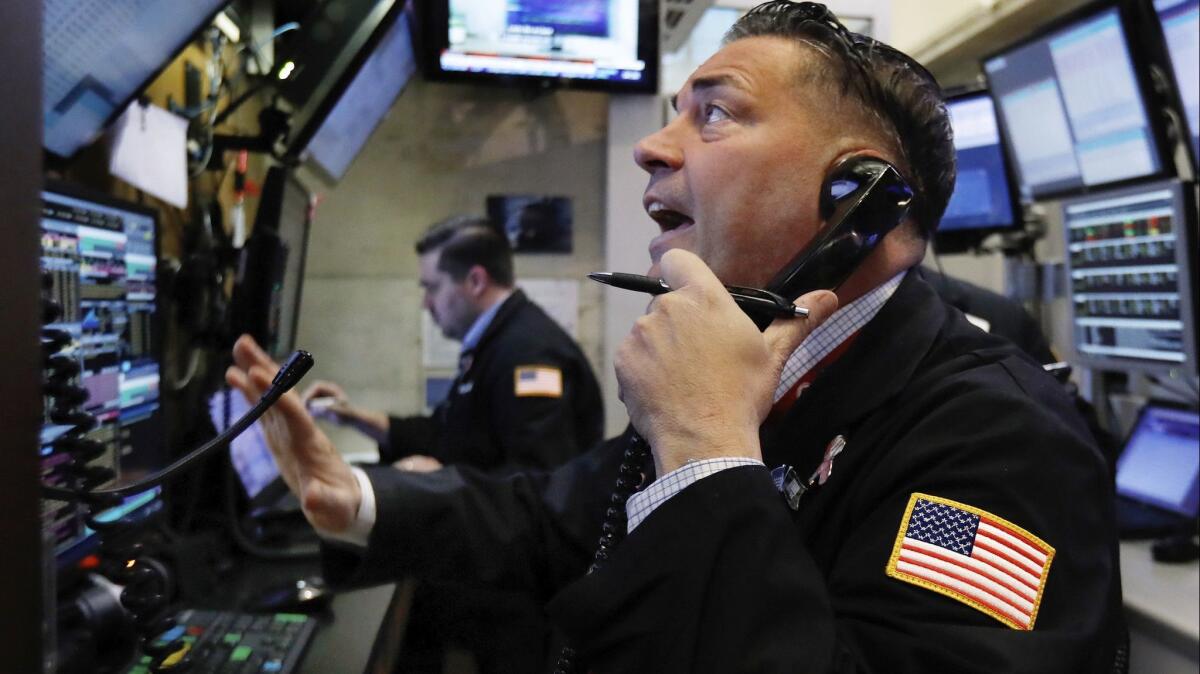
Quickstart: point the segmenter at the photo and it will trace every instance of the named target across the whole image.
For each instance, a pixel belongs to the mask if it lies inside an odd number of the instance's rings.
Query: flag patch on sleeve
[[[1010,522],[974,507],[939,497],[914,492],[910,498],[886,570],[888,576],[947,596],[978,609],[1014,629],[1033,630],[1049,569],[1055,550],[1042,540]]]
[[[514,373],[515,388],[513,393],[518,397],[548,397],[557,398],[563,395],[562,373],[559,368],[538,365],[518,366]]]

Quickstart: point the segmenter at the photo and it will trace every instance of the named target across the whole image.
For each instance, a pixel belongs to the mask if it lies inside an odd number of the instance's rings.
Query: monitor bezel
[[[292,342],[285,351],[292,352],[296,347],[296,340],[302,302],[305,274],[312,228],[314,218],[313,207],[314,191],[298,176],[296,170],[287,170],[288,175],[285,180],[285,190],[289,183],[300,190],[305,196],[308,206],[303,226],[303,237],[298,268],[296,295],[292,315],[292,324],[289,329]],[[275,227],[278,235],[278,222]]]
[[[1185,109],[1180,92],[1178,76],[1168,47],[1161,19],[1151,0],[1135,0],[1137,4],[1137,23],[1135,29],[1143,40],[1149,53],[1150,60],[1165,72],[1170,84],[1166,96],[1173,112],[1178,116],[1180,128],[1184,136],[1182,142],[1194,173],[1200,170],[1200,157],[1196,156],[1191,140],[1191,132],[1200,133],[1200,129],[1191,129],[1188,124]]]
[[[162,303],[164,286],[163,277],[158,263],[162,258],[162,223],[159,210],[145,205],[129,201],[108,193],[59,179],[47,177],[43,179],[39,195],[39,228],[41,217],[40,209],[47,192],[94,203],[102,206],[124,210],[151,217],[154,223],[156,268],[155,273],[156,306],[152,320],[152,329],[156,334],[152,351],[159,368],[160,384],[159,391],[163,430],[163,447],[167,448],[171,420],[167,418],[168,406],[162,402],[164,392],[165,316]],[[76,543],[61,551],[55,553],[56,567],[61,571],[78,561],[98,548],[104,532],[95,531],[92,536]],[[165,505],[162,487],[156,487],[159,491],[153,498],[125,516],[136,521],[151,516]],[[163,454],[164,465],[170,462],[170,454]],[[101,515],[107,509],[96,512]],[[138,494],[127,498],[134,498],[144,492]]]
[[[50,166],[70,161],[87,148],[94,145],[103,138],[105,132],[129,106],[135,100],[174,62],[188,45],[199,38],[205,29],[209,27],[217,16],[228,7],[232,0],[218,0],[218,6],[168,54],[166,60],[132,91],[130,95],[121,102],[99,128],[100,132],[97,137],[75,149],[72,153],[67,155],[59,154],[45,146],[43,137],[44,158]],[[45,122],[43,113],[41,124],[44,136]]]
[[[951,254],[966,251],[979,246],[990,234],[1016,232],[1024,230],[1024,210],[1019,194],[1015,172],[1006,150],[1005,130],[1000,122],[1000,114],[995,101],[986,87],[975,87],[951,92],[943,96],[948,111],[950,104],[982,98],[990,99],[997,124],[998,140],[1004,168],[1004,175],[1007,182],[1009,204],[1013,218],[1013,223],[1006,226],[993,225],[981,227],[942,231],[940,220],[938,229],[934,232],[933,243],[934,249],[939,253]],[[956,189],[957,187],[957,159],[956,161]]]
[[[449,44],[449,0],[430,0],[422,9],[417,22],[426,41],[418,47],[420,55],[418,61],[426,79],[434,81],[500,86],[533,91],[559,89],[571,89],[607,92],[613,94],[657,94],[660,84],[662,51],[660,42],[661,0],[638,0],[638,55],[646,64],[645,77],[639,82],[627,82],[620,80],[594,80],[578,78],[535,76],[444,70],[440,64],[440,54]]]
[[[1181,371],[1194,375],[1197,371],[1196,318],[1195,277],[1197,263],[1190,251],[1197,243],[1197,217],[1190,198],[1185,195],[1186,188],[1193,186],[1176,179],[1161,180],[1117,187],[1064,199],[1060,202],[1059,215],[1065,240],[1069,231],[1067,224],[1067,208],[1072,205],[1165,189],[1171,190],[1173,207],[1180,216],[1180,226],[1175,228],[1176,238],[1176,262],[1178,269],[1181,320],[1183,324],[1184,361],[1180,363],[1162,362],[1082,353],[1077,347],[1079,343],[1070,278],[1072,267],[1070,261],[1069,242],[1064,241],[1064,265],[1069,316],[1071,328],[1071,348],[1078,363],[1091,369],[1104,371],[1157,374]]]
[[[360,26],[351,40],[353,55],[342,70],[330,81],[320,83],[304,104],[296,108],[290,115],[291,120],[301,122],[289,134],[279,155],[285,162],[317,166],[322,178],[329,176],[317,163],[304,157],[308,145],[362,67],[392,26],[398,21],[405,20],[407,0],[379,0],[379,4],[371,11],[366,21],[373,22],[366,36],[361,35],[368,26]]]
[[[1148,61],[1143,45],[1137,40],[1131,27],[1137,25],[1135,16],[1127,1],[1121,0],[1097,0],[1089,3],[1060,17],[1028,36],[984,55],[979,61],[989,92],[996,107],[1005,153],[1014,175],[1020,179],[1021,175],[1002,109],[986,66],[987,62],[1039,41],[1070,26],[1087,20],[1105,11],[1116,10],[1119,22],[1126,44],[1154,149],[1158,153],[1159,169],[1149,174],[1099,184],[1040,190],[1030,187],[1030,201],[1034,202],[1087,194],[1168,178],[1177,177],[1165,127],[1159,113],[1163,102],[1156,94],[1149,74]],[[1019,200],[1025,201],[1020,193],[1021,181],[1016,182]]]

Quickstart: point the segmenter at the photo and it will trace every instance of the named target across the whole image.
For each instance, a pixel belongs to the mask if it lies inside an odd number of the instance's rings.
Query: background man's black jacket
[[[554,468],[591,447],[603,437],[603,405],[599,386],[589,364],[574,340],[538,306],[526,298],[523,292],[517,289],[501,306],[474,349],[471,364],[431,416],[391,418],[387,443],[380,447],[381,462],[388,463],[411,454],[429,455],[448,465],[466,465],[491,472],[533,468]],[[562,397],[515,396],[514,371],[520,366],[543,365],[561,369],[563,390]]]

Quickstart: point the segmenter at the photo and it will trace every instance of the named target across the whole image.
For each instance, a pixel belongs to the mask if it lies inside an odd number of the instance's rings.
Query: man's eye
[[[716,105],[709,104],[704,107],[704,122],[707,124],[715,123],[729,119],[728,113]]]

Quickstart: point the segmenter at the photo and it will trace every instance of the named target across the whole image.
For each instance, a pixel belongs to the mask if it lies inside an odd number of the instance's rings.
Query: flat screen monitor
[[[1196,341],[1192,279],[1195,260],[1194,217],[1180,182],[1162,181],[1131,188],[1121,188],[1063,201],[1061,206],[1066,242],[1075,349],[1083,363],[1103,370],[1143,370],[1196,369]]]
[[[937,231],[938,240],[949,243],[966,238],[979,240],[985,233],[1018,227],[1020,211],[1002,148],[994,104],[986,92],[975,92],[949,98],[947,105],[954,133],[957,167],[955,187]]]
[[[252,502],[281,476],[268,446],[261,422],[256,422],[230,442],[230,461],[248,499]],[[216,430],[222,432],[250,410],[250,406],[243,394],[239,391],[224,389],[213,394],[209,399],[210,416]]]
[[[44,0],[43,59],[43,89],[44,147],[56,156],[69,157],[82,147],[92,142],[100,133],[183,47],[197,30],[208,23],[229,0],[189,0],[185,3],[160,0]]]
[[[253,230],[240,254],[231,301],[231,338],[248,333],[276,359],[284,359],[294,347],[309,233],[314,205],[311,194],[289,169],[282,167],[272,167],[265,181]]]
[[[1191,142],[1193,160],[1200,160],[1200,0],[1155,0],[1154,6],[1159,19]]]
[[[429,51],[432,77],[457,81],[484,80],[539,86],[554,84],[612,91],[652,93],[657,91],[659,63],[659,4],[657,0],[440,0],[430,3],[428,35],[432,37]]]
[[[373,50],[312,136],[302,157],[309,159],[325,176],[335,182],[341,180],[351,163],[365,145],[370,136],[386,115],[416,70],[416,64],[408,19],[403,16],[394,22]]]
[[[1023,200],[1079,191],[1164,174],[1161,131],[1148,111],[1143,64],[1134,61],[1122,16],[1114,6],[1071,21],[1046,34],[984,60],[984,67],[990,90],[1000,112],[1009,156],[1013,160]]]
[[[83,436],[101,444],[106,451],[92,463],[112,469],[117,477],[111,486],[125,484],[165,465],[165,430],[160,403],[160,361],[157,277],[157,220],[154,211],[110,198],[87,194],[62,184],[49,184],[42,193],[41,238],[41,269],[50,278],[45,292],[62,307],[62,315],[51,327],[69,332],[72,340],[62,352],[78,362],[80,370],[76,383],[87,391],[88,397],[82,408],[96,418],[96,426]],[[42,525],[52,532],[60,558],[76,556],[93,543],[94,532],[86,525],[76,505],[47,500]],[[47,416],[41,432],[42,477],[47,484],[66,485],[65,465],[70,458],[55,443],[73,432],[73,426],[56,425]],[[97,516],[102,521],[116,519],[137,510],[147,510],[158,506],[157,488],[127,498],[122,505]]]
[[[1116,486],[1119,495],[1193,519],[1200,510],[1200,453],[1196,450],[1200,437],[1200,413],[1193,409],[1180,409],[1170,406],[1150,404],[1143,409],[1117,463]]]

